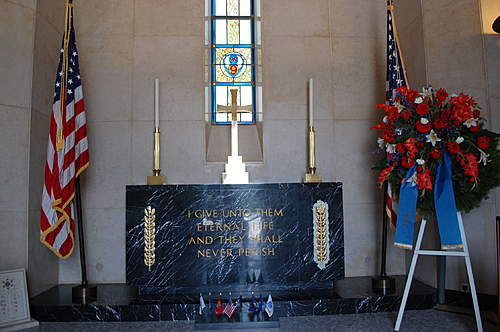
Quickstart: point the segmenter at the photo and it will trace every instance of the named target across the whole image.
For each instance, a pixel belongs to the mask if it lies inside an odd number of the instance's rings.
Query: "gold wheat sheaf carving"
[[[316,252],[317,260],[322,262],[326,261],[327,257],[327,252],[326,229],[326,209],[324,205],[320,205],[316,207],[316,221],[317,225]]]
[[[151,271],[151,266],[153,266],[155,262],[155,220],[156,218],[155,213],[155,209],[149,206],[144,210],[144,264],[147,266],[149,271]]]
[[[320,200],[314,204],[313,209],[314,235],[314,260],[317,264],[320,269],[324,269],[329,261],[329,219],[328,204]]]

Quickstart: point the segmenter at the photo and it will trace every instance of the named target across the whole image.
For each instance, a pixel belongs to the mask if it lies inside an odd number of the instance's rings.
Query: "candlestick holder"
[[[304,178],[304,182],[307,183],[318,183],[322,182],[323,178],[322,174],[316,173],[315,149],[315,131],[314,126],[309,126],[309,162],[308,169],[309,167],[309,172],[305,174]]]
[[[160,132],[159,128],[155,128],[154,133],[154,137],[153,160],[153,176],[147,176],[147,185],[162,185],[166,183],[166,177],[161,175],[160,160]]]

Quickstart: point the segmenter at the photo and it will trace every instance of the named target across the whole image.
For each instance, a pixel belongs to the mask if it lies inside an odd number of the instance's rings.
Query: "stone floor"
[[[390,312],[388,313],[375,313],[343,315],[321,316],[284,317],[280,318],[280,328],[261,329],[257,328],[233,330],[229,329],[219,330],[226,332],[236,331],[261,332],[267,331],[271,332],[288,331],[292,332],[303,331],[328,331],[349,332],[368,331],[372,332],[393,331],[394,324],[397,313]],[[138,331],[145,332],[168,331],[192,331],[196,330],[195,322],[179,321],[177,322],[120,322],[114,323],[86,322],[64,323],[41,323],[38,328],[23,330],[25,332],[66,332],[73,331],[78,332],[82,331],[101,332],[121,332]],[[402,332],[432,332],[449,331],[458,332],[475,331],[475,322],[472,317],[434,310],[406,311],[401,329]],[[488,322],[483,320],[485,332],[498,331],[498,327]]]

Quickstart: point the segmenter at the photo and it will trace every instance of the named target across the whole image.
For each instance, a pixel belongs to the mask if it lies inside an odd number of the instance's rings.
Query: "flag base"
[[[152,176],[147,176],[147,185],[164,185],[166,182],[165,176],[158,176],[154,175]]]
[[[387,276],[378,276],[380,277],[372,278],[372,288],[374,292],[385,295],[394,293],[395,291],[395,279],[391,277]]]
[[[323,179],[323,178],[322,174],[314,173],[306,173],[304,177],[304,183],[321,183]]]
[[[72,288],[72,298],[74,302],[80,302],[85,304],[89,301],[96,300],[97,298],[97,286],[91,285],[85,285],[81,284],[83,285],[79,285]]]

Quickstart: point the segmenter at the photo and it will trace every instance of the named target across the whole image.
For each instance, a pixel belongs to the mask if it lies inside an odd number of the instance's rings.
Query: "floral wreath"
[[[479,206],[481,201],[486,198],[490,190],[500,185],[500,154],[497,148],[500,135],[483,128],[485,120],[480,117],[480,108],[474,98],[464,94],[449,96],[445,89],[433,90],[431,86],[420,93],[407,87],[399,87],[396,91],[393,105],[378,104],[376,108],[384,110],[385,115],[381,123],[370,128],[383,131],[377,141],[379,146],[378,154],[384,156],[376,162],[374,169],[380,171],[377,182],[379,186],[388,181],[396,194],[409,169],[416,165],[417,169],[411,180],[418,186],[419,192],[417,206],[422,217],[431,218],[435,215],[433,193],[433,186],[436,176],[436,171],[445,153],[449,153],[452,161],[452,181],[458,210],[467,212]]]

